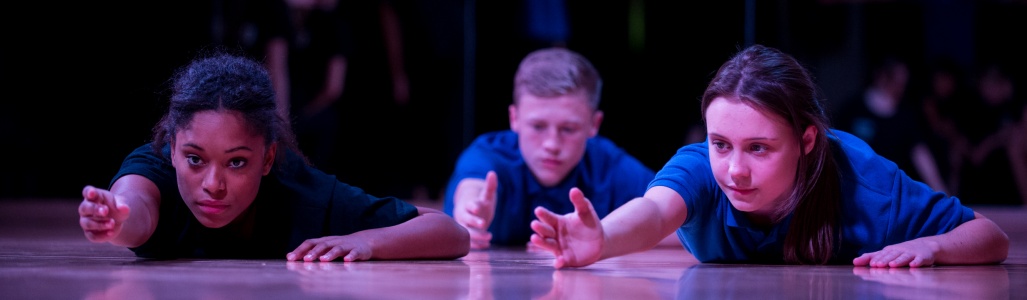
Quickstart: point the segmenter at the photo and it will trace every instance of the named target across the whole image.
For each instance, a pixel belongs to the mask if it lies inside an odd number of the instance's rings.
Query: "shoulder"
[[[504,130],[485,133],[476,137],[468,147],[461,153],[461,160],[486,161],[484,160],[501,161],[515,161],[520,159],[520,153],[517,134],[510,130]]]
[[[683,190],[690,186],[707,185],[711,184],[716,185],[713,179],[712,170],[710,165],[707,142],[702,142],[690,144],[681,147],[661,169],[657,172],[656,177],[650,185],[650,187],[658,185],[662,186],[666,186],[677,191],[684,196]]]
[[[597,135],[587,140],[586,151],[601,151],[607,153],[621,154],[626,152],[612,140],[609,138],[601,135]]]
[[[517,146],[517,134],[511,130],[501,130],[499,131],[493,131],[484,133],[475,138],[471,145],[474,146],[486,146],[490,147],[511,146]]]
[[[888,193],[900,171],[895,163],[879,155],[863,140],[845,131],[834,129],[829,136],[833,154],[837,163],[843,183],[850,181],[859,186],[875,190],[881,193]]]
[[[641,172],[654,173],[651,169],[646,166],[639,160],[624,149],[619,146],[613,141],[606,137],[597,135],[587,141],[584,160],[586,164],[596,166],[601,170],[610,171],[607,169],[634,170]]]
[[[132,150],[124,159],[117,173],[111,181],[111,185],[118,179],[126,175],[133,174],[142,176],[153,182],[163,191],[168,190],[177,189],[177,185],[174,168],[168,157],[170,149],[168,146],[163,147],[161,153],[155,152],[149,143],[147,143]]]
[[[672,160],[685,160],[689,161],[698,160],[703,161],[707,166],[709,163],[709,147],[707,141],[703,141],[685,145],[679,148],[672,157]]]
[[[285,153],[279,157],[281,161],[277,162],[271,173],[262,180],[261,187],[261,195],[266,196],[272,195],[276,198],[293,199],[294,204],[300,204],[306,206],[327,207],[332,196],[336,194],[340,185],[346,186],[334,176],[326,173],[309,164],[297,153],[288,148]]]
[[[603,158],[604,159],[609,160],[625,158],[632,158],[632,156],[625,150],[616,144],[615,142],[608,138],[603,136],[597,135],[587,140],[585,150],[586,156]]]

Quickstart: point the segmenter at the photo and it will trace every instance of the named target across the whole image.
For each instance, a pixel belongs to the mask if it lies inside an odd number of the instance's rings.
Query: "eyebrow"
[[[229,149],[224,152],[226,153],[230,153],[238,151],[245,150],[253,151],[250,147],[244,146],[238,146]],[[193,148],[201,151],[205,151],[206,150],[202,147],[194,143],[186,143],[182,146]]]
[[[751,138],[746,138],[742,140],[744,141],[775,141],[779,140],[778,138],[764,137],[755,137]],[[716,133],[709,133],[706,135],[722,139],[728,139],[724,136]]]

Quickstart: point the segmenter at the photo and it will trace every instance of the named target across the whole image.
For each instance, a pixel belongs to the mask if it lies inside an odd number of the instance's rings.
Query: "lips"
[[[544,167],[551,168],[555,168],[560,166],[561,165],[561,161],[557,159],[541,159],[541,162]]]
[[[739,196],[747,196],[753,194],[755,191],[755,189],[745,189],[733,188],[729,188],[729,190]]]
[[[228,209],[229,205],[220,203],[215,201],[202,201],[197,203],[197,207],[204,213],[213,215],[214,214],[220,214]]]

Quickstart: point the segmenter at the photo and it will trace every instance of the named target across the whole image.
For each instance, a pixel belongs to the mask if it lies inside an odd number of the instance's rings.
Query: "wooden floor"
[[[302,263],[279,260],[148,260],[136,258],[125,248],[88,242],[77,226],[76,200],[0,201],[0,299],[763,299],[774,298],[797,299],[1027,299],[1027,208],[977,208],[982,213],[998,222],[1012,238],[1010,258],[1001,265],[882,269],[845,266],[789,266],[700,264],[680,247],[664,247],[599,262],[586,268],[555,270],[551,267],[552,255],[520,249],[498,249],[475,251],[460,259],[444,261],[384,261],[345,263]]]

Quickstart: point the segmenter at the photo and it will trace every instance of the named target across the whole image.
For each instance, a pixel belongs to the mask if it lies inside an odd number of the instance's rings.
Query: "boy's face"
[[[195,114],[190,124],[185,128],[176,133],[171,155],[172,163],[176,170],[179,191],[185,203],[200,223],[209,228],[220,228],[230,223],[241,215],[255,200],[262,176],[269,173],[274,156],[276,146],[265,147],[263,136],[250,132],[245,125],[245,121],[239,112],[205,111]]]
[[[602,118],[602,111],[593,111],[589,106],[585,93],[580,92],[554,97],[539,97],[524,93],[517,103],[509,106],[510,128],[517,133],[520,151],[530,170],[543,187],[554,186],[561,182],[583,157],[587,140],[597,134]]]

